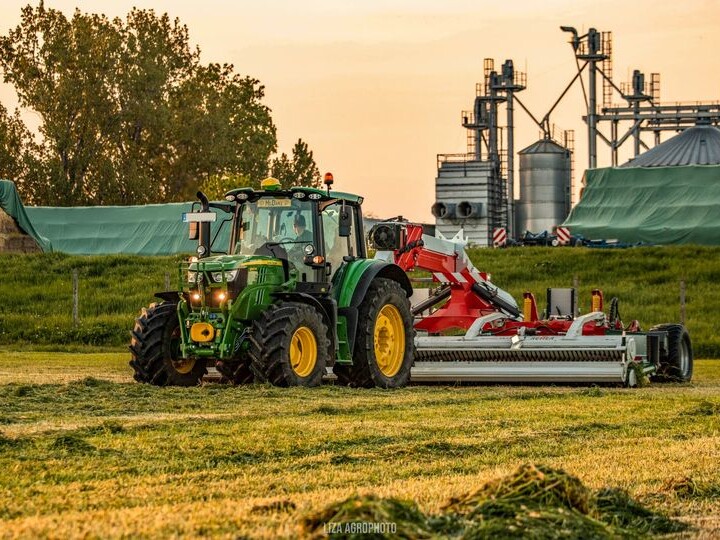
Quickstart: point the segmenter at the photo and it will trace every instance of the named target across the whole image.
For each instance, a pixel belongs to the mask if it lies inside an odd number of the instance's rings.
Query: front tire
[[[689,334],[686,328],[681,324],[674,324],[670,323],[657,325],[651,328],[650,331],[663,331],[667,332],[668,338],[668,351],[666,355],[661,353],[660,362],[660,372],[652,378],[660,382],[688,382],[691,380],[693,371],[693,354],[691,342]]]
[[[351,366],[335,364],[335,372],[339,383],[359,387],[367,387],[396,388],[406,386],[409,381],[413,361],[414,341],[414,330],[409,301],[404,289],[395,281],[384,278],[377,278],[371,284],[359,309],[358,324],[353,354],[353,362]]]
[[[250,367],[250,361],[244,354],[243,357],[239,359],[235,359],[228,361],[216,362],[216,368],[221,374],[223,378],[220,382],[230,383],[237,386],[249,384],[253,383],[254,377]]]
[[[139,382],[152,384],[158,386],[195,386],[199,384],[206,372],[206,367],[203,361],[183,359],[179,357],[180,343],[180,328],[176,304],[171,302],[158,303],[142,309],[141,314],[136,320],[131,336],[130,350],[132,357],[129,364],[134,370],[134,379]]]
[[[256,382],[268,382],[276,386],[317,386],[321,384],[327,366],[330,362],[330,347],[329,330],[320,312],[312,306],[295,302],[270,305],[254,324],[248,354],[250,361],[250,366]]]

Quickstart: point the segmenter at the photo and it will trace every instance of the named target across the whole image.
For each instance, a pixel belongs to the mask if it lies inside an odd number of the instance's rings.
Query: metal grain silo
[[[520,234],[526,231],[537,233],[551,230],[563,222],[569,213],[571,202],[571,154],[569,150],[549,139],[542,139],[520,151],[519,158],[520,189],[517,203],[517,222],[516,231]]]

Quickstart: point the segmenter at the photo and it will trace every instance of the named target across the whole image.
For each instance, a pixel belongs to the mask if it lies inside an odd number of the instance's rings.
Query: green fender
[[[340,347],[339,363],[350,363],[357,329],[359,307],[364,300],[371,283],[376,278],[384,278],[393,280],[399,283],[410,297],[413,291],[409,278],[403,270],[395,264],[375,259],[358,259],[342,266],[333,279],[333,289],[338,307],[338,336]]]

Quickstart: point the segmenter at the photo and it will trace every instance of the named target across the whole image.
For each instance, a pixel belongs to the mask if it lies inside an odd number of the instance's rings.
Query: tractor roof
[[[281,189],[269,190],[255,190],[248,187],[232,189],[226,193],[226,200],[242,202],[245,200],[255,200],[262,197],[285,197],[289,198],[293,197],[295,193],[303,193],[308,197],[312,194],[320,197],[311,197],[316,200],[344,200],[351,203],[362,204],[364,199],[360,196],[348,193],[331,190],[329,193],[325,190],[309,187],[295,187],[285,190]],[[241,199],[236,198],[240,194],[245,194],[248,196]]]

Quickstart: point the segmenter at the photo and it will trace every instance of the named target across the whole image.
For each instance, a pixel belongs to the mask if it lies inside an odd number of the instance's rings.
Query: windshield
[[[280,245],[287,251],[295,251],[295,247],[301,252],[304,245],[313,243],[313,227],[312,210],[314,205],[312,201],[283,197],[263,197],[254,202],[243,203],[237,225],[236,236],[237,240],[233,253],[243,255],[263,254],[263,245],[267,249],[267,244]]]

